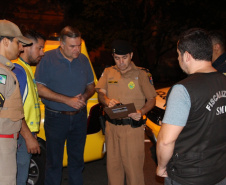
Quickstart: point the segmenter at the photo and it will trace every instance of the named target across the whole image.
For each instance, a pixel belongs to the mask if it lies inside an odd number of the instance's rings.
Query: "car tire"
[[[30,163],[29,173],[27,183],[27,185],[42,185],[44,184],[45,172],[46,153],[46,151],[45,147],[41,145],[40,147],[41,149],[41,153],[39,154],[32,155],[32,157]]]

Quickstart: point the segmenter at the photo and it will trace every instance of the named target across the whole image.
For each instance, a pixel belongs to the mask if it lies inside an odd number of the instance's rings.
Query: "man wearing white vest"
[[[40,118],[40,109],[37,88],[33,73],[30,65],[36,65],[41,59],[45,55],[43,50],[45,42],[45,39],[43,35],[35,31],[30,30],[25,33],[26,37],[32,40],[33,44],[24,46],[24,52],[21,53],[20,56],[15,63],[15,68],[13,71],[16,75],[20,85],[20,90],[22,98],[25,117],[22,122],[22,126],[19,137],[18,141],[17,160],[17,185],[25,185],[28,178],[29,167],[32,154],[36,154],[36,153],[40,154],[40,148],[38,142],[36,138],[36,134],[39,130]]]

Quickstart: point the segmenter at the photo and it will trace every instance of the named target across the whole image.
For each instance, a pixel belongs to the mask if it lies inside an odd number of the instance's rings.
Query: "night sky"
[[[23,29],[34,29],[45,33],[47,36],[54,32],[59,33],[62,28],[66,25],[76,26],[82,32],[82,36],[86,43],[88,51],[94,53],[100,53],[97,55],[91,56],[94,66],[103,66],[99,71],[103,71],[104,65],[109,65],[113,62],[110,53],[111,42],[115,39],[125,39],[130,41],[134,47],[134,60],[139,65],[150,69],[154,73],[159,74],[163,74],[167,77],[156,77],[159,78],[172,78],[170,74],[167,74],[170,68],[176,74],[180,74],[177,63],[176,44],[179,34],[185,30],[194,27],[200,27],[208,30],[221,30],[226,31],[226,13],[225,8],[222,4],[222,1],[200,0],[122,0],[64,0],[10,0],[1,2],[0,11],[0,18],[10,20],[14,22]],[[176,79],[179,77],[172,77]]]

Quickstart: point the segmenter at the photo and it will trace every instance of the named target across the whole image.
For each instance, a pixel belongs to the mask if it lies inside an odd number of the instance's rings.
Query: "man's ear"
[[[183,55],[184,59],[185,62],[189,62],[190,61],[192,57],[190,53],[186,51],[185,51]]]
[[[133,56],[133,52],[130,53],[131,58],[131,60]]]
[[[218,43],[213,45],[213,50],[215,51],[219,51],[220,49],[220,45]]]
[[[60,41],[60,46],[63,50],[65,45],[63,41]]]
[[[4,45],[4,46],[8,47],[10,40],[5,37],[4,37],[2,41]]]

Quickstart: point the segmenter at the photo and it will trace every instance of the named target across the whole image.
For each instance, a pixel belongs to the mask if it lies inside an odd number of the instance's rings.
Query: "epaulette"
[[[139,67],[140,69],[145,71],[146,73],[150,73],[149,69],[143,67]]]
[[[152,75],[149,70],[149,69],[143,67],[139,67],[140,69],[146,72],[148,77],[151,84],[153,85],[153,80]]]

